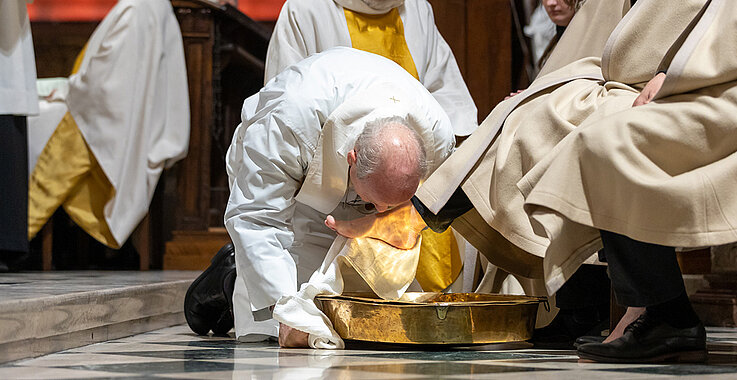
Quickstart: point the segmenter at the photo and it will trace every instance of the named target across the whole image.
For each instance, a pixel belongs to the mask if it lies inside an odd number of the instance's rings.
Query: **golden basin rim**
[[[316,296],[316,300],[344,300],[356,303],[367,304],[373,304],[387,306],[395,305],[405,307],[426,307],[449,306],[492,306],[497,305],[501,306],[520,305],[547,302],[547,297],[541,296],[510,296],[508,300],[494,300],[472,301],[450,301],[422,302],[398,300],[387,300],[379,298],[374,298],[359,296],[348,294],[340,295],[320,295]]]

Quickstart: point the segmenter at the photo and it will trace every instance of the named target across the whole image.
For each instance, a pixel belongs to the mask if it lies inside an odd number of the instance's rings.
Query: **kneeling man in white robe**
[[[354,219],[366,214],[382,212],[409,201],[423,178],[443,162],[454,148],[453,130],[443,109],[422,85],[397,64],[378,55],[340,47],[314,55],[288,68],[265,85],[264,89],[244,101],[241,124],[237,129],[227,155],[227,167],[231,191],[225,215],[225,223],[235,249],[226,247],[213,258],[213,264],[192,284],[185,300],[185,315],[191,328],[201,334],[227,332],[233,325],[229,314],[232,307],[236,336],[240,341],[249,341],[279,336],[279,323],[272,319],[271,309],[282,296],[296,294],[298,285],[306,281],[321,265],[337,234],[323,223],[329,213],[342,220]],[[307,334],[294,331],[304,341]]]

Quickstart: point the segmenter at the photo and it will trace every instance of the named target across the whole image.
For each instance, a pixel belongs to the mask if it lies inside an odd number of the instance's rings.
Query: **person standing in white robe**
[[[170,167],[187,154],[190,126],[187,78],[181,32],[170,2],[165,0],[120,0],[110,11],[93,33],[69,79],[69,90],[66,101],[69,110],[46,144],[31,175],[29,189],[29,239],[35,235],[59,206],[63,206],[70,218],[95,239],[112,248],[121,247],[147,212],[160,175],[164,168]]]
[[[349,181],[349,161],[356,140],[366,123],[380,118],[398,116],[409,121],[408,125],[420,138],[427,157],[427,172],[434,170],[453,150],[455,140],[447,115],[427,90],[401,67],[383,57],[349,48],[339,47],[312,56],[288,68],[265,85],[264,89],[244,101],[241,124],[237,129],[227,156],[227,168],[232,192],[225,212],[225,225],[234,243],[237,277],[232,297],[236,336],[241,342],[279,335],[279,325],[271,316],[271,308],[282,296],[296,293],[298,284],[305,282],[321,264],[336,234],[323,223],[329,213],[343,219],[351,219],[401,203],[396,200],[387,201],[381,198],[394,191],[379,192],[361,187],[353,180]],[[193,285],[185,303],[185,315],[194,331],[207,333],[216,321],[206,321],[210,293],[226,299],[230,296],[219,294],[220,289],[209,290],[206,284],[225,280],[218,278],[211,280],[205,277],[223,275],[223,271],[209,269]],[[412,189],[401,202],[407,201],[416,189]],[[223,265],[214,259],[212,268]]]
[[[287,67],[311,55],[336,46],[345,46],[367,51],[392,59],[420,81],[441,105],[450,118],[456,136],[467,136],[477,128],[477,109],[461,75],[460,70],[451,50],[436,27],[431,6],[426,0],[392,0],[380,1],[358,0],[287,0],[284,5],[275,26],[267,52],[265,83]]]
[[[0,163],[0,180],[4,181],[0,189],[0,272],[8,271],[13,263],[28,252],[28,242],[26,238],[27,222],[27,194],[28,184],[27,161],[27,116],[37,114],[39,110],[37,100],[35,63],[30,24],[25,3],[32,1],[16,0],[2,0],[0,4]]]

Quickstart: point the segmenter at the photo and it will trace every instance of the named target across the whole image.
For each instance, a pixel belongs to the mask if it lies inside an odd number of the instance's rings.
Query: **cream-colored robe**
[[[581,123],[578,129],[566,137],[519,182],[519,188],[526,196],[526,207],[541,234],[551,240],[544,262],[547,287],[552,290],[560,286],[589,254],[600,246],[599,230],[613,231],[641,241],[669,246],[692,247],[719,245],[737,241],[737,53],[737,6],[730,0],[702,1],[664,2],[647,1],[637,4],[611,37],[603,58],[603,73],[607,79],[631,83],[642,82],[653,76],[652,67],[656,62],[653,50],[671,47],[658,68],[667,69],[666,81],[651,103]],[[690,20],[695,20],[683,33],[658,33]]]
[[[515,185],[527,170],[580,122],[571,113],[581,111],[592,113],[607,91],[591,93],[603,79],[599,63],[608,35],[628,8],[629,1],[589,0],[576,14],[538,78],[524,92],[498,104],[475,133],[418,189],[417,195],[430,210],[437,212],[446,202],[460,185],[476,207],[454,222],[453,227],[489,259],[491,263],[515,275],[530,278],[543,277],[542,261],[547,243],[546,239],[535,235],[523,207],[524,200]],[[625,87],[613,89],[620,92]],[[561,108],[570,105],[572,109]]]

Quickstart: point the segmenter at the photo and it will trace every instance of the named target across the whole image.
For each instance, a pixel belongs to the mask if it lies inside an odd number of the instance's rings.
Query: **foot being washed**
[[[427,227],[423,220],[413,207],[410,202],[406,202],[401,205],[393,209],[380,213],[348,221],[339,221],[329,214],[325,221],[326,226],[327,226],[341,235],[350,238],[369,237],[381,240],[399,249],[410,249],[414,247],[422,230]]]

